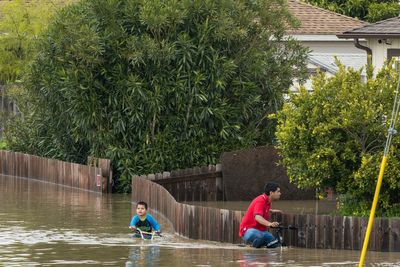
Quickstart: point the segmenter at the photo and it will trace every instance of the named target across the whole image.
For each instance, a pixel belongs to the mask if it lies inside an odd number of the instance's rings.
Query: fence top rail
[[[165,178],[152,180],[153,181],[160,184],[173,183],[189,181],[206,180],[210,179],[221,178],[222,177],[222,173],[220,172],[216,172],[214,173],[194,174],[178,176],[176,177]]]

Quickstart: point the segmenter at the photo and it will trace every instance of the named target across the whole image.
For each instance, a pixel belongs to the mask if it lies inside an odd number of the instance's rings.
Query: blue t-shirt
[[[154,229],[155,231],[159,231],[160,229],[160,227],[158,223],[150,214],[146,214],[146,216],[144,220],[141,220],[139,216],[137,215],[134,216],[131,221],[130,226],[133,226],[142,231],[146,232],[150,232]]]

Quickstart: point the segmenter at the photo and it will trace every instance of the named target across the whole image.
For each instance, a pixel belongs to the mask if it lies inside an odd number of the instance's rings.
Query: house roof
[[[400,17],[395,17],[388,19],[384,20],[371,24],[345,31],[342,34],[336,35],[340,38],[357,38],[376,37],[380,38],[391,37],[400,37]]]
[[[305,35],[337,35],[349,30],[367,25],[367,23],[354,18],[343,15],[330,11],[301,2],[297,0],[288,0],[288,7],[291,13],[299,20],[301,24],[299,28],[295,29],[288,30],[288,34]]]

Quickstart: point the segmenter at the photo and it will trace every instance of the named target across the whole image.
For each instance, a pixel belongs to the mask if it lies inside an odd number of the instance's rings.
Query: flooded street
[[[128,227],[131,215],[130,196],[124,195],[101,196],[97,194],[40,182],[0,175],[0,266],[125,266],[126,261],[131,261],[134,266],[324,266],[357,266],[360,251],[319,250],[295,248],[261,249],[254,249],[231,244],[223,244],[212,242],[190,240],[174,235],[171,226],[159,215],[153,213],[162,226],[163,237],[151,241],[132,238]],[[384,253],[368,252],[365,266],[400,266],[400,253]]]

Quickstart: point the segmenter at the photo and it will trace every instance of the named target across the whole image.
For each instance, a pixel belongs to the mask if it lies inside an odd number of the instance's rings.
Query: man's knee
[[[252,243],[252,246],[256,248],[260,248],[265,246],[267,245],[267,241],[263,238],[255,238]]]

